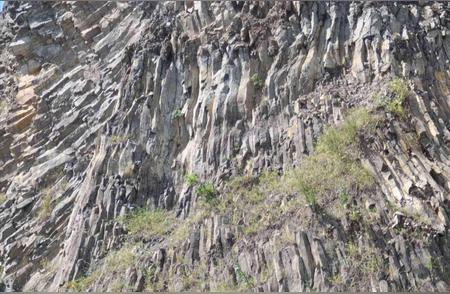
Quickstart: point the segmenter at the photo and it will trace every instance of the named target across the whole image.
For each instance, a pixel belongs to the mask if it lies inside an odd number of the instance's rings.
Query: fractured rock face
[[[82,278],[88,290],[219,290],[231,284],[262,291],[349,290],[448,290],[450,267],[448,219],[450,187],[449,150],[449,89],[450,27],[448,3],[320,2],[109,2],[59,1],[55,2],[6,2],[1,22],[0,59],[0,257],[5,290],[62,290]],[[363,147],[361,162],[374,177],[377,186],[370,192],[355,191],[355,202],[378,215],[364,230],[350,217],[338,219],[306,209],[301,216],[316,218],[310,226],[284,215],[269,229],[241,239],[227,216],[212,213],[194,224],[188,221],[202,208],[194,189],[185,184],[185,175],[191,173],[219,188],[229,179],[240,174],[258,175],[268,170],[283,172],[302,165],[306,157],[314,153],[315,142],[327,125],[340,125],[347,110],[376,104],[373,97],[386,93],[393,77],[402,77],[410,91],[404,105],[407,111],[403,120],[389,112]],[[117,273],[102,269],[106,259],[123,246],[127,231],[117,220],[136,208],[164,209],[177,216],[172,222],[188,224],[188,236],[173,246],[166,239],[142,241],[149,255],[127,265],[120,285],[114,283]],[[351,264],[365,265],[368,278],[363,280]],[[187,281],[185,276],[196,276],[202,283]],[[279,195],[270,195],[270,201],[278,201]]]

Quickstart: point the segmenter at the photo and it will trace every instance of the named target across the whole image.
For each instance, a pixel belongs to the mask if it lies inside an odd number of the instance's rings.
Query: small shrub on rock
[[[173,120],[180,118],[184,116],[181,110],[182,109],[175,109],[172,113],[172,119],[175,119]]]
[[[214,187],[211,183],[202,183],[197,187],[196,191],[197,195],[202,198],[205,202],[210,203],[212,203],[216,198],[216,191]]]
[[[250,81],[251,81],[254,88],[258,91],[262,90],[264,86],[264,81],[260,78],[258,74],[255,74],[251,76]]]
[[[196,185],[197,183],[198,185],[199,180],[197,175],[193,173],[189,174],[185,177],[186,184],[190,187],[192,187]]]
[[[377,106],[384,108],[387,112],[392,114],[398,117],[402,118],[405,116],[405,112],[404,103],[406,99],[409,95],[410,91],[406,81],[400,78],[395,78],[397,79],[392,80],[389,86],[389,95],[383,96],[379,94],[375,95],[372,99]]]

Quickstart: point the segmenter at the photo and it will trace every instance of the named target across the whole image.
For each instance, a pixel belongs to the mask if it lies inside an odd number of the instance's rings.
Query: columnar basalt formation
[[[73,1],[37,2],[6,1],[0,25],[0,259],[2,268],[0,289],[32,291],[83,290],[163,291],[248,289],[260,291],[330,291],[347,290],[370,291],[448,291],[450,286],[450,234],[449,230],[450,170],[450,4],[444,1],[394,2],[359,1],[349,2],[234,1],[130,2]],[[341,126],[347,113],[359,108],[369,109],[378,119],[372,131],[358,132],[358,161],[375,181],[369,189],[352,188],[344,198],[328,198],[316,205],[291,200],[303,199],[301,191],[261,192],[266,206],[278,211],[268,225],[242,234],[242,224],[248,223],[248,215],[224,213],[201,200],[198,189],[186,182],[186,175],[196,175],[199,181],[212,184],[216,198],[225,198],[227,184],[244,175],[253,179],[248,187],[256,188],[258,175],[271,173],[280,175],[301,167],[315,152],[316,141],[328,126]],[[138,209],[166,214],[168,231],[154,237],[130,236],[130,229],[120,220]],[[409,90],[400,104],[381,107],[376,98],[392,95],[393,85]],[[264,211],[256,222],[263,220],[272,211]]]

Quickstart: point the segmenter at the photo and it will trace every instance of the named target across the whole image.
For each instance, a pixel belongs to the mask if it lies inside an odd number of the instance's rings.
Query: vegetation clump
[[[345,118],[341,125],[337,127],[332,126],[325,129],[324,133],[318,139],[316,147],[316,154],[327,154],[341,156],[347,159],[356,159],[358,154],[358,132],[363,130],[367,133],[372,131],[374,128],[378,119],[366,108],[359,109],[356,109],[350,112]]]
[[[8,108],[8,104],[6,100],[1,100],[0,103],[0,117],[5,113],[6,113]]]
[[[197,196],[205,202],[209,204],[215,204],[212,202],[216,202],[217,198],[217,192],[213,184],[211,183],[205,182],[201,182],[196,174],[191,173],[186,176],[185,179],[186,184],[190,187],[192,187],[196,186],[195,193],[196,191]]]
[[[226,183],[220,201],[215,207],[217,213],[225,215],[230,218],[231,223],[238,226],[240,233],[247,235],[251,235],[257,233],[272,224],[276,222],[283,212],[280,206],[279,198],[271,196],[276,193],[283,193],[284,189],[280,176],[276,173],[267,171],[256,177],[247,175],[236,177],[232,180]]]
[[[197,195],[202,202],[208,204],[204,210],[200,209],[179,225],[174,226],[174,217],[165,210],[136,210],[118,220],[125,226],[129,235],[136,239],[148,239],[168,236],[169,246],[175,246],[187,238],[192,227],[197,225],[212,212],[226,217],[228,223],[237,228],[237,238],[258,233],[270,227],[277,228],[286,216],[302,215],[302,223],[307,216],[301,208],[306,204],[315,210],[325,203],[332,203],[335,199],[337,204],[350,209],[352,218],[361,218],[361,212],[350,207],[351,191],[369,188],[373,183],[373,179],[359,161],[362,133],[371,133],[375,128],[378,118],[366,109],[357,109],[350,112],[339,126],[327,128],[317,141],[315,153],[304,158],[300,166],[282,175],[274,171],[266,171],[258,176],[246,175],[233,178],[222,187],[220,195],[212,183],[200,181],[197,175],[192,173],[185,176],[185,185],[194,188]],[[370,248],[364,256],[355,250],[354,244],[348,244],[346,254],[359,266],[365,277],[377,272],[381,265],[375,251]],[[106,258],[106,269],[124,271],[137,262],[136,254],[127,246]],[[181,279],[183,289],[196,289],[204,276],[202,271],[183,264]],[[254,287],[254,279],[248,276],[236,265],[234,271],[238,288],[250,289]],[[153,272],[149,274],[148,289],[165,289],[165,285],[158,285],[163,280],[157,278]],[[93,282],[89,276],[72,283],[77,290]],[[332,278],[334,284],[343,284],[338,275]],[[227,282],[217,288],[222,288],[235,286]],[[286,236],[282,243],[286,240],[293,236]],[[118,283],[118,288],[122,289],[122,284]]]
[[[81,292],[85,292],[98,281],[105,277],[105,273],[109,273],[113,272],[117,274],[122,274],[126,272],[126,270],[137,264],[139,254],[135,253],[135,249],[142,245],[141,243],[126,243],[123,247],[115,251],[110,252],[106,257],[101,265],[103,268],[97,268],[97,270],[90,272],[79,278],[68,282],[65,287],[70,290]],[[111,291],[116,292],[125,289],[124,276],[115,276],[111,282],[110,280]]]
[[[304,160],[299,168],[293,170],[287,178],[288,185],[296,190],[305,197],[306,202],[315,208],[318,204],[317,197],[329,195],[346,193],[353,188],[365,188],[370,187],[373,183],[373,178],[369,173],[361,164],[358,159],[359,155],[359,147],[358,134],[362,131],[369,133],[373,130],[378,119],[366,109],[357,109],[348,114],[342,124],[338,127],[331,127],[327,128],[317,142],[316,149],[316,153],[308,157]]]
[[[216,191],[214,187],[211,183],[200,183],[197,188],[196,191],[197,195],[207,203],[212,203],[216,198]]]
[[[405,117],[404,102],[405,100],[409,94],[409,90],[407,85],[405,81],[401,79],[396,79],[392,81],[390,85],[390,89],[394,95],[393,99],[387,102],[386,107],[387,111],[388,111],[400,117]]]
[[[53,198],[51,193],[51,189],[45,189],[42,193],[42,203],[38,214],[38,218],[41,220],[44,220],[49,218],[54,207],[53,203],[52,205]]]
[[[127,269],[135,264],[137,260],[137,256],[136,255],[133,251],[133,247],[129,244],[127,244],[119,250],[116,251],[110,254],[106,259],[106,269],[109,271],[123,272]]]
[[[53,267],[51,263],[48,259],[49,258],[44,258],[40,260],[39,265],[40,268],[47,272],[53,271]]]
[[[118,144],[125,143],[130,137],[127,135],[113,135],[111,138],[111,142],[114,144]]]
[[[180,118],[184,116],[184,114],[183,114],[181,109],[178,108],[176,109],[172,112],[172,119],[175,119],[173,120]]]
[[[192,187],[199,183],[199,180],[197,175],[193,173],[188,174],[185,178],[185,180],[188,186],[191,187]]]
[[[256,73],[251,76],[250,81],[251,81],[254,88],[258,91],[263,89],[264,85],[264,81],[260,78],[258,74],[257,75]]]
[[[444,266],[442,262],[442,257],[436,257],[430,256],[428,262],[425,263],[425,266],[432,275],[433,275],[437,272],[444,272]]]
[[[0,205],[1,205],[7,201],[7,197],[5,193],[0,193]]]
[[[193,267],[190,267],[185,264],[183,264],[183,269],[184,269],[181,274],[181,281],[183,288],[183,290],[187,290],[198,289],[203,281],[206,279],[207,268],[205,263],[200,263]]]
[[[237,280],[242,289],[251,289],[254,287],[254,283],[252,278],[247,276],[241,269],[239,265],[237,263],[234,267],[235,272]]]
[[[172,217],[166,210],[160,209],[152,210],[138,209],[123,217],[119,217],[118,221],[127,228],[128,234],[134,238],[142,238],[146,239],[155,238],[161,237],[167,234],[170,230],[172,222]]]
[[[383,108],[388,112],[398,117],[403,118],[405,117],[405,112],[404,103],[406,99],[410,94],[410,91],[406,81],[400,78],[396,78],[390,82],[388,90],[389,90],[389,95],[385,96],[375,95],[373,99],[375,103],[379,106]]]
[[[189,235],[191,229],[198,224],[205,218],[208,216],[208,212],[203,210],[199,210],[195,213],[190,215],[189,217],[179,224],[174,229],[170,234],[169,243],[171,245],[175,245],[187,239]]]
[[[363,284],[364,285],[368,283],[378,272],[383,271],[385,266],[378,251],[373,247],[366,245],[359,246],[352,242],[346,244],[345,252],[349,262],[349,270],[350,274],[348,276],[353,278],[347,281],[351,287],[361,288]]]
[[[284,216],[299,211],[299,206],[308,205],[314,211],[326,203],[332,203],[336,200],[336,206],[346,207],[352,191],[370,188],[374,182],[370,173],[364,168],[359,160],[360,153],[359,146],[361,133],[371,133],[375,128],[378,118],[366,109],[356,109],[349,113],[340,126],[327,128],[317,141],[315,153],[304,158],[300,166],[280,175],[273,171],[267,171],[258,176],[244,175],[233,179],[225,184],[218,202],[214,207],[217,213],[224,215],[230,218],[231,223],[238,226],[240,232],[245,235],[255,234],[280,221]],[[327,208],[334,209],[331,204]],[[301,220],[307,222],[306,218]]]
[[[67,289],[73,290],[77,292],[85,292],[89,287],[93,285],[98,278],[99,278],[100,274],[99,272],[93,272],[93,273],[72,281],[69,281],[66,285]]]

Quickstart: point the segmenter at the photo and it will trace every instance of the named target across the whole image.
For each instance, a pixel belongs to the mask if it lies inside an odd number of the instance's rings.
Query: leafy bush
[[[161,209],[151,210],[139,209],[123,217],[118,218],[118,221],[127,228],[128,234],[135,238],[149,238],[160,237],[168,233],[172,222],[172,218],[167,211]]]
[[[177,108],[179,109],[175,109],[172,113],[172,119],[176,119],[180,118],[184,116],[181,109]]]
[[[192,173],[190,174],[188,174],[185,178],[185,180],[188,186],[191,187],[195,186],[199,181],[198,176],[196,174]]]
[[[264,86],[264,81],[260,78],[258,74],[255,73],[255,74],[251,76],[250,81],[251,81],[253,86],[257,91],[262,90],[262,89]]]
[[[213,202],[216,198],[216,191],[214,187],[211,183],[202,183],[197,187],[196,191],[197,195],[202,198],[205,202],[209,203]]]

